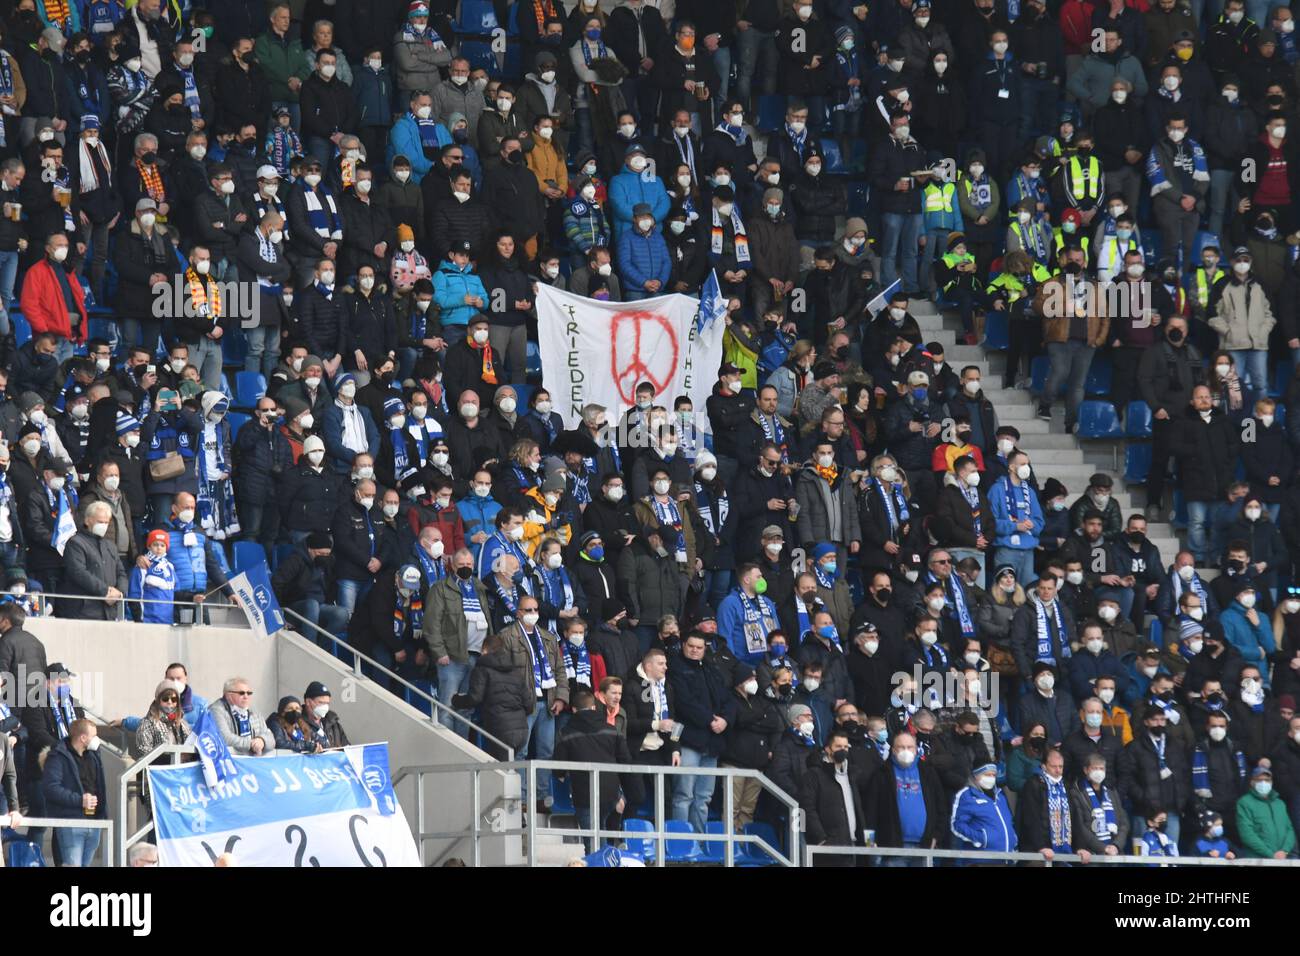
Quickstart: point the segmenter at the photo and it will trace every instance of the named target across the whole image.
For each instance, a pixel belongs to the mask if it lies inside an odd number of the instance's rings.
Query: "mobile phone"
[[[152,364],[148,364],[146,368],[147,374],[154,375],[156,374],[156,366]]]

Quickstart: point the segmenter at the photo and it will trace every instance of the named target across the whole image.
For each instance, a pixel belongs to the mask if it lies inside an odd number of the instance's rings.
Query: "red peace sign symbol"
[[[636,385],[646,380],[654,386],[656,395],[665,391],[672,381],[678,364],[679,348],[677,333],[665,317],[648,311],[623,312],[616,313],[610,323],[611,345],[611,371],[621,398],[630,405],[635,403]]]

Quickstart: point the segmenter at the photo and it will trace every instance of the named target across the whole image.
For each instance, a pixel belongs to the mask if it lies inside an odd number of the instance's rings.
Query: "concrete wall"
[[[255,693],[253,706],[264,715],[274,712],[278,700],[287,693],[300,697],[311,680],[322,680],[334,694],[333,703],[353,743],[388,740],[393,774],[408,766],[493,762],[487,755],[367,679],[357,677],[335,657],[294,633],[282,632],[269,640],[258,640],[249,629],[216,626],[186,627],[30,618],[26,627],[45,643],[49,662],[62,662],[78,675],[73,681],[75,696],[90,710],[106,720],[144,714],[167,665],[177,660],[187,665],[194,690],[211,701],[219,697],[224,680],[237,675],[249,680]],[[491,837],[492,827],[519,826],[519,788],[516,774],[496,772],[480,774],[482,827],[489,837],[481,842],[481,861],[492,866],[520,862],[520,839]],[[467,830],[472,817],[470,773],[426,777],[424,832]],[[427,840],[424,860],[435,865],[449,855],[471,860],[470,840]],[[399,786],[399,796],[413,833],[417,832],[415,779],[409,779]],[[122,767],[116,760],[105,762],[114,807]],[[129,746],[130,741],[110,731],[105,738]]]

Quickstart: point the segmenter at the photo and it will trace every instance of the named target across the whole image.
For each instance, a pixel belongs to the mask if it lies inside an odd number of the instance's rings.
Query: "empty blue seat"
[[[532,373],[541,374],[541,360],[539,347],[536,343],[529,341],[526,347],[526,369],[528,373]]]
[[[768,853],[754,844],[742,844],[737,855],[738,864],[744,866],[768,866],[777,864],[777,860]],[[756,821],[745,824],[743,828],[744,833],[762,838],[771,848],[778,849],[780,845],[775,831],[771,824]]]
[[[665,860],[672,863],[693,862],[701,857],[699,843],[693,839],[665,840]],[[665,829],[670,832],[694,835],[696,831],[690,821],[676,820],[667,820],[665,824]]]
[[[32,330],[29,322],[21,312],[12,309],[9,313],[15,334],[16,346],[21,347],[32,338]]]
[[[1152,446],[1145,442],[1130,442],[1126,444],[1125,455],[1125,467],[1124,478],[1126,482],[1134,483],[1145,482],[1148,476],[1152,460]]]
[[[1163,628],[1160,619],[1157,617],[1152,619],[1149,629],[1148,638],[1149,643],[1157,647],[1162,647]]]
[[[1124,434],[1113,405],[1109,401],[1086,400],[1079,405],[1077,432],[1079,438],[1094,439],[1121,438]]]
[[[232,328],[225,333],[221,340],[222,362],[224,366],[243,367],[248,350],[247,340],[241,328]]]
[[[459,21],[454,24],[454,28],[457,34],[473,34],[490,35],[499,25],[493,4],[490,0],[461,0]]]
[[[847,216],[854,217],[866,218],[870,194],[869,183],[851,180],[845,184],[847,196]]]
[[[1194,241],[1194,261],[1199,263],[1202,252],[1206,245],[1214,245],[1220,247],[1221,251],[1226,255],[1227,251],[1223,250],[1216,234],[1207,230],[1199,230]],[[1144,233],[1144,242],[1146,238]]]
[[[470,40],[461,40],[459,54],[469,61],[472,69],[482,68],[490,73],[496,72],[498,68],[498,62],[490,41]]]
[[[762,132],[770,132],[781,128],[784,123],[786,104],[786,96],[779,94],[760,95],[758,115],[755,125],[756,129]]]
[[[517,408],[519,414],[523,414],[529,409],[529,404],[536,387],[527,383],[511,386],[515,390],[517,397]]]
[[[654,839],[646,838],[628,837],[625,841],[625,850],[639,856],[648,864],[656,859],[656,843]],[[654,826],[650,821],[636,818],[626,818],[623,822],[623,829],[632,832],[654,832]]]
[[[272,569],[276,568],[287,558],[294,552],[294,545],[287,543],[283,543],[275,546],[272,555]]]
[[[829,174],[845,174],[847,170],[838,142],[830,138],[821,141],[825,164],[824,173]]]
[[[700,841],[701,852],[698,861],[713,863],[723,863],[725,859],[725,843],[721,841]],[[706,824],[705,833],[720,835],[726,833],[726,826],[719,820],[708,820]]]
[[[553,802],[551,810],[553,814],[574,815],[575,809],[571,789],[571,780],[566,776],[563,780],[553,775],[552,780],[552,794]]]
[[[984,332],[985,336],[984,347],[989,350],[1005,350],[1009,348],[1009,331],[1008,318],[1005,311],[994,310],[987,313]]]
[[[1097,354],[1091,363],[1085,383],[1085,394],[1091,396],[1109,395],[1111,390],[1113,370],[1111,362],[1106,358]]]
[[[219,389],[233,405],[235,392],[232,387],[230,378],[228,373],[223,372],[221,378]]]
[[[227,418],[231,431],[232,437],[238,434],[239,430],[249,421],[251,416],[247,414],[239,412],[229,412]]]
[[[1280,361],[1274,366],[1274,372],[1269,393],[1270,397],[1277,399],[1284,397],[1293,375],[1293,366],[1289,359]]]
[[[1041,395],[1046,387],[1046,383],[1050,370],[1050,359],[1046,356],[1037,356],[1031,362],[1031,387],[1034,392]]]
[[[1285,426],[1286,420],[1286,412],[1287,406],[1284,404],[1278,403],[1275,410],[1276,422],[1279,426]]]
[[[233,551],[235,572],[241,572],[254,568],[266,561],[266,554],[262,546],[255,542],[245,541],[234,541]]]
[[[1126,412],[1125,423],[1125,435],[1129,438],[1149,438],[1152,434],[1152,412],[1144,401],[1136,400],[1129,402]]]
[[[255,408],[261,397],[265,394],[267,386],[265,377],[259,372],[240,371],[236,373],[235,380],[236,391],[235,404],[240,407]]]

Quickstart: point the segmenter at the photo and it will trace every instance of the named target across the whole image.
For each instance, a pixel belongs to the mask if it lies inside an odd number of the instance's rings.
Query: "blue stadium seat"
[[[1195,261],[1199,264],[1202,251],[1206,245],[1215,245],[1220,247],[1220,251],[1226,254],[1231,250],[1223,250],[1218,236],[1212,232],[1205,230],[1199,230],[1194,241],[1194,253]]]
[[[232,437],[238,434],[238,431],[250,420],[251,416],[244,413],[231,411],[227,414],[227,418],[231,431]]]
[[[725,845],[723,841],[702,841],[700,845],[701,851],[699,858],[700,862],[721,863],[725,862]],[[720,835],[726,833],[726,826],[719,820],[708,820],[706,824],[705,833]]]
[[[1143,230],[1142,236],[1144,251],[1146,255],[1146,263],[1149,269],[1161,258],[1162,250],[1162,238],[1158,230]]]
[[[266,391],[267,385],[265,377],[259,372],[252,372],[242,371],[236,373],[235,380],[236,392],[234,404],[240,407],[255,408],[257,403]]]
[[[219,389],[233,405],[235,392],[232,387],[229,374],[223,371],[221,378]]]
[[[542,371],[541,362],[540,351],[536,342],[529,341],[526,346],[526,369],[528,373],[535,373],[540,375]]]
[[[519,415],[525,413],[528,409],[528,404],[535,390],[535,386],[526,383],[511,386],[515,390],[517,397],[517,407]]]
[[[1285,426],[1286,420],[1286,411],[1287,405],[1280,403],[1277,404],[1275,412],[1276,416],[1276,421],[1279,426]]]
[[[452,25],[457,34],[490,35],[499,25],[493,4],[490,0],[461,0],[460,7],[460,20]]]
[[[1050,371],[1050,360],[1046,355],[1034,357],[1031,362],[1031,390],[1040,396],[1044,392]]]
[[[1125,420],[1125,436],[1129,438],[1149,438],[1152,434],[1152,412],[1144,401],[1136,400],[1128,404]]]
[[[737,854],[737,863],[742,866],[750,867],[755,866],[771,866],[777,863],[776,859],[765,851],[753,844],[742,844],[740,850]],[[756,821],[745,824],[743,828],[744,833],[762,838],[768,845],[774,848],[779,848],[780,844],[775,831],[771,824]]]
[[[676,863],[693,862],[700,858],[701,854],[699,843],[693,839],[665,840],[665,862]],[[676,820],[667,820],[665,824],[665,830],[672,832],[694,835],[696,831],[690,821]]]
[[[848,170],[841,151],[838,142],[831,138],[822,140],[822,146],[825,162],[824,172],[829,175],[838,175],[845,174]]]
[[[255,542],[247,541],[235,541],[233,551],[235,572],[241,572],[254,568],[266,561],[266,554],[262,546]]]
[[[984,332],[985,336],[984,347],[989,350],[1005,350],[1009,348],[1009,331],[1008,318],[1005,311],[993,310],[987,313]]]
[[[490,41],[470,40],[461,40],[459,49],[460,55],[469,61],[472,69],[482,68],[490,73],[498,72],[498,63]]]
[[[11,309],[9,313],[11,321],[13,325],[17,347],[21,347],[32,338],[32,330],[30,324],[23,314],[15,309]]]
[[[654,839],[629,837],[625,841],[625,850],[639,856],[648,864],[654,861],[656,857],[656,843]],[[626,818],[623,823],[623,830],[634,832],[654,832],[654,826],[651,821],[635,818]]]
[[[1152,461],[1152,447],[1150,443],[1144,442],[1128,442],[1125,449],[1125,462],[1124,481],[1132,483],[1146,482]]]
[[[293,553],[294,545],[287,543],[283,543],[275,546],[272,555],[272,569],[278,568],[281,563]]]
[[[1148,633],[1148,639],[1149,643],[1157,647],[1162,646],[1163,628],[1160,619],[1157,617],[1152,619]]]
[[[1288,387],[1293,376],[1293,366],[1289,359],[1278,361],[1274,367],[1271,387],[1269,393],[1270,397],[1277,399],[1283,398],[1286,394]]]
[[[575,806],[572,798],[570,778],[566,777],[562,780],[557,777],[552,776],[552,792],[553,804],[551,810],[552,814],[571,815],[575,814]]]
[[[1085,383],[1085,394],[1089,396],[1109,395],[1111,390],[1113,373],[1113,368],[1109,359],[1100,355],[1096,355],[1091,363]]]
[[[845,185],[847,196],[847,216],[866,218],[870,194],[870,188],[868,183],[854,180],[850,180]]]
[[[247,341],[242,329],[232,328],[222,337],[222,366],[243,368],[248,349]]]
[[[779,94],[760,95],[758,115],[754,126],[757,130],[763,132],[770,132],[781,128],[784,122],[786,103],[786,96]]]
[[[1087,439],[1123,438],[1123,432],[1113,405],[1109,401],[1086,400],[1080,404],[1077,431],[1078,437]]]

